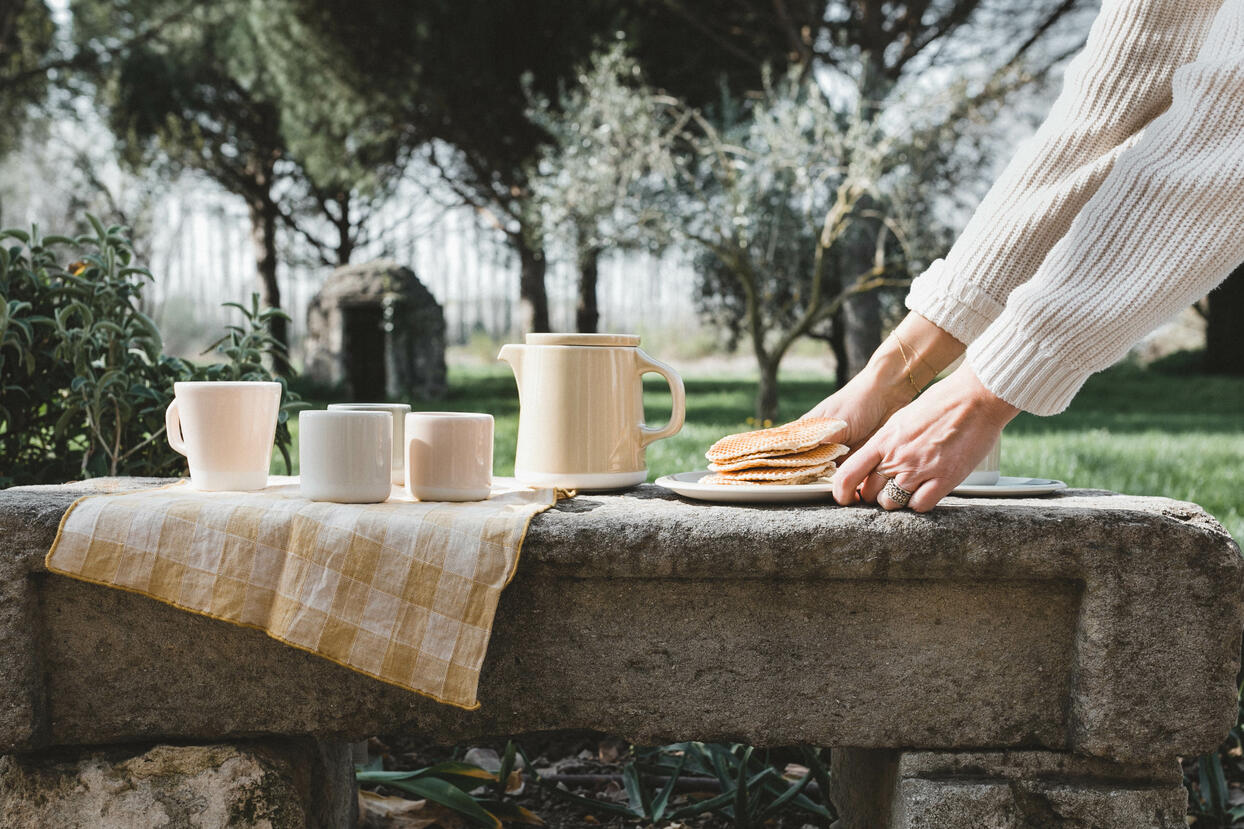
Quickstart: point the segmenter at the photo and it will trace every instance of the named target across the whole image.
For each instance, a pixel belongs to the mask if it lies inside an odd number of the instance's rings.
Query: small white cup
[[[375,503],[385,501],[391,493],[392,416],[382,411],[303,411],[299,416],[300,493],[309,500],[345,503]]]
[[[1001,438],[1000,436],[988,454],[968,476],[962,484],[966,486],[992,486],[997,484],[1000,479],[1000,450]]]
[[[276,382],[238,381],[174,382],[175,397],[166,410],[166,436],[171,448],[187,457],[192,487],[209,491],[255,491],[266,487],[281,399],[281,384]]]
[[[404,427],[405,415],[410,412],[410,406],[406,404],[372,403],[334,403],[327,406],[329,411],[383,411],[391,414],[393,423],[392,444],[392,475],[391,480],[394,485],[402,486],[405,482],[405,450]]]
[[[479,413],[437,412],[412,412],[405,417],[407,493],[421,501],[474,501],[487,499],[491,492],[494,423],[492,415]]]

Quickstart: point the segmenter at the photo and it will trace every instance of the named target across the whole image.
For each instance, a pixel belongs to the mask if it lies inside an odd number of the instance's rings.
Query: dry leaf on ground
[[[383,796],[369,791],[360,791],[360,825],[365,829],[432,829],[437,826],[443,829],[465,829],[465,822],[458,814],[440,805],[423,800],[412,800],[400,797]]]
[[[782,775],[785,780],[790,781],[797,781],[809,774],[810,769],[806,766],[796,763],[788,763],[785,767]]]
[[[619,760],[629,749],[629,743],[623,740],[612,738],[605,738],[598,743],[598,758],[601,762],[609,764],[617,764]]]

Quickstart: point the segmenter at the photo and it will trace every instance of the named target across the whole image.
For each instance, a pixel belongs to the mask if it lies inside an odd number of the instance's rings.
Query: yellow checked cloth
[[[500,593],[514,573],[529,520],[555,503],[555,491],[523,489],[513,480],[497,479],[489,501],[458,503],[417,503],[397,487],[386,504],[351,505],[308,501],[300,496],[296,478],[271,478],[266,490],[248,493],[197,491],[182,483],[159,489],[84,497],[69,508],[46,562],[50,572],[133,591],[196,613],[264,630],[268,635],[368,675],[462,708],[477,708],[476,690]]]

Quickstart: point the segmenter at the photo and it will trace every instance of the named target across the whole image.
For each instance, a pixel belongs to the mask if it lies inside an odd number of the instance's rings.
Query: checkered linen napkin
[[[45,563],[50,572],[133,591],[193,612],[265,631],[269,636],[379,679],[466,709],[477,708],[476,690],[500,593],[514,573],[529,519],[556,503],[553,489],[527,490],[511,479],[497,479],[490,500],[460,503],[416,502],[397,487],[387,503],[358,505],[312,502],[300,497],[296,478],[272,477],[266,490],[248,493],[196,491],[183,482],[159,489],[83,497],[68,510]]]

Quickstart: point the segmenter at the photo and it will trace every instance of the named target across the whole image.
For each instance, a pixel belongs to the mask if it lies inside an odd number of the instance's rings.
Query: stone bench
[[[192,615],[133,594],[50,575],[41,566],[62,514],[75,498],[101,487],[148,485],[141,481],[96,482],[0,491],[0,719],[0,792],[70,775],[129,744],[127,763],[154,745],[229,746],[258,767],[276,756],[285,778],[315,781],[284,793],[312,825],[345,825],[348,798],[322,794],[351,785],[346,743],[379,733],[419,733],[446,741],[565,728],[593,728],[649,744],[686,739],[834,746],[835,797],[846,827],[1183,827],[1186,803],[1176,759],[1213,750],[1234,723],[1244,601],[1244,568],[1237,545],[1195,504],[1076,490],[1045,499],[973,501],[950,498],[928,515],[837,507],[730,507],[685,502],[656,487],[568,500],[531,522],[517,576],[503,595],[474,713],[448,708],[270,640],[261,633]]]

